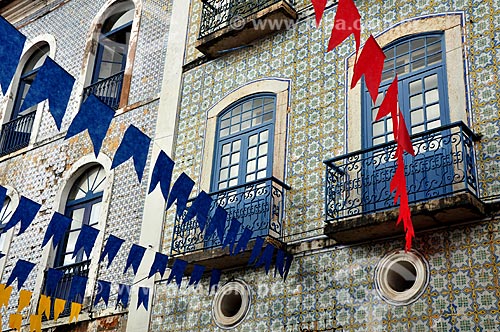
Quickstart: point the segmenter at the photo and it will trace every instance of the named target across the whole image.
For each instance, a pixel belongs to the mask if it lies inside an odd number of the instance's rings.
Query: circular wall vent
[[[394,305],[406,305],[412,303],[421,296],[429,282],[429,267],[427,262],[419,252],[413,250],[408,252],[401,250],[396,250],[385,255],[379,262],[375,270],[375,287],[378,293],[385,301]]]
[[[212,306],[212,312],[215,323],[221,328],[226,329],[233,328],[243,321],[249,311],[251,298],[249,286],[243,280],[235,280],[227,283],[218,289],[217,293],[215,295]]]

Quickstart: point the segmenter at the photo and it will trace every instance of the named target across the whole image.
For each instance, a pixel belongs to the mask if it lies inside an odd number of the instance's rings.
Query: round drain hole
[[[403,250],[396,250],[385,255],[380,261],[375,270],[375,287],[379,295],[387,302],[396,305],[406,305],[411,303],[418,299],[425,289],[428,283],[429,269],[428,264],[420,253],[414,250],[407,252]]]

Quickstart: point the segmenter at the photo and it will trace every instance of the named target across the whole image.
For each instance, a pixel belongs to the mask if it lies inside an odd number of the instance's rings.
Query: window
[[[109,106],[115,110],[120,107],[120,99],[123,85],[124,75],[132,26],[134,15],[134,6],[132,2],[119,2],[113,10],[111,15],[104,21],[97,40],[98,44],[90,85],[85,89],[84,96],[87,96],[93,93]]]
[[[36,106],[31,107],[21,112],[24,100],[31,85],[35,79],[39,70],[49,53],[49,45],[44,42],[35,46],[35,49],[22,68],[21,74],[15,95],[13,109],[12,109],[9,122],[5,123],[2,128],[0,147],[0,154],[3,155],[13,152],[29,145],[33,124],[35,118]]]
[[[54,263],[55,268],[63,271],[63,276],[55,291],[55,297],[64,299],[68,297],[74,275],[87,277],[89,273],[90,265],[90,257],[85,257],[82,249],[73,257],[75,250],[75,245],[79,235],[82,225],[97,226],[101,210],[104,187],[106,180],[104,169],[100,166],[93,166],[85,171],[76,181],[70,190],[66,204],[66,208],[65,215],[71,218],[72,222],[70,228],[67,232],[64,239],[58,246]],[[68,302],[61,316],[68,316],[70,313],[70,303]]]
[[[216,146],[215,170],[213,176],[212,191],[222,190],[254,181],[264,179],[272,176],[272,166],[274,127],[274,120],[276,104],[276,98],[272,95],[258,95],[239,102],[221,115],[218,120],[218,132]]]
[[[55,262],[55,266],[64,266],[84,262],[84,255],[82,251],[78,252],[73,259],[74,247],[82,225],[96,226],[98,223],[98,218],[101,208],[103,193],[103,187],[106,179],[102,166],[96,166],[87,170],[84,174],[80,176],[71,189],[66,205],[65,215],[72,219],[72,224],[65,237],[64,242],[60,245]]]
[[[13,212],[12,202],[10,198],[6,197],[3,203],[2,207],[0,211],[0,249],[1,253],[5,255],[6,253],[4,249],[6,241],[7,233],[3,232],[6,224],[9,220]]]
[[[398,74],[399,107],[405,119],[410,135],[422,133],[449,124],[449,115],[445,60],[445,47],[443,33],[435,33],[415,36],[396,41],[383,49],[386,56],[379,95],[374,105],[367,90],[364,91],[363,148],[368,148],[394,140],[392,129],[392,119],[387,116],[375,122],[377,113],[386,92],[394,77]],[[443,195],[452,191],[450,184],[454,174],[450,148],[443,136],[448,136],[449,132],[443,132],[425,141],[416,143],[415,149],[418,154],[415,158],[408,159],[408,165],[412,165],[412,170],[407,171],[409,194],[409,200],[413,202],[426,199],[430,195]],[[386,149],[378,149],[365,155],[367,161],[364,173],[363,201],[365,210],[384,208],[391,202],[391,193],[389,189],[389,183],[396,167],[393,156],[386,157],[394,152]]]

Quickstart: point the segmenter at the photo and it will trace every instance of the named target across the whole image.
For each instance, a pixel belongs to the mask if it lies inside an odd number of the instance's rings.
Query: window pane
[[[258,141],[258,135],[252,135],[251,137],[250,135],[249,142],[249,146],[253,146],[257,145]]]
[[[261,156],[267,154],[268,150],[268,144],[266,143],[262,145],[259,148],[259,153],[257,153]]]
[[[229,164],[229,156],[226,156],[222,158],[221,161],[221,167],[227,167]]]
[[[422,107],[423,102],[421,93],[410,98],[410,107],[411,109],[415,109],[421,107]]]
[[[221,181],[226,180],[227,180],[228,176],[228,168],[225,168],[220,170],[220,174],[219,177]]]
[[[265,156],[258,159],[258,168],[259,170],[264,169],[267,167],[267,157]]]
[[[440,118],[440,108],[439,104],[434,104],[436,105],[429,106],[426,108],[427,116],[428,120],[433,120],[439,118]]]
[[[83,221],[84,217],[85,208],[79,208],[81,209],[74,210],[71,216],[71,217],[73,220],[72,224],[71,225],[71,229],[80,229]]]
[[[250,173],[255,171],[256,169],[256,161],[254,160],[247,162],[247,173]]]
[[[100,202],[93,205],[92,206],[90,217],[89,225],[92,226],[94,226],[98,224],[101,210],[101,202]]]
[[[240,153],[239,152],[234,154],[231,157],[231,164],[238,164],[239,162],[240,157]]]
[[[428,89],[437,88],[437,74],[435,74],[424,78],[425,89],[430,90]]]
[[[411,114],[411,120],[413,124],[419,124],[424,122],[424,116],[423,109],[419,109],[415,111],[412,111]]]
[[[439,96],[438,91],[437,89],[433,89],[435,90],[427,91],[425,94],[425,98],[426,104],[429,104],[437,102],[439,100]]]
[[[254,148],[249,149],[248,154],[248,159],[253,159],[257,157],[257,151],[256,147],[252,147]]]

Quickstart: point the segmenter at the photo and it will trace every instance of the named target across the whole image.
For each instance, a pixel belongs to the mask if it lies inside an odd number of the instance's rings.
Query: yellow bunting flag
[[[27,307],[30,303],[32,292],[31,292],[27,290],[21,290],[19,294],[19,302],[18,306],[17,313],[21,313],[22,310]]]
[[[70,324],[73,320],[74,319],[76,323],[78,321],[78,317],[80,313],[82,308],[82,304],[73,302],[71,304],[71,311],[69,320]]]
[[[60,317],[59,316],[64,310],[66,303],[66,301],[65,300],[56,298],[54,304],[54,320],[56,320]]]
[[[22,315],[20,314],[11,314],[9,320],[9,327],[12,329],[16,329],[19,331],[21,331],[22,321]]]
[[[33,331],[37,332],[41,332],[42,320],[42,316],[40,315],[31,315],[30,318],[30,332],[34,332]]]
[[[0,307],[4,306],[7,307],[12,291],[12,286],[6,287],[2,284],[0,284]]]
[[[43,316],[41,315],[45,314],[45,316],[48,320],[50,318],[51,302],[51,298],[45,295],[41,295],[40,298],[38,308],[38,315]]]

